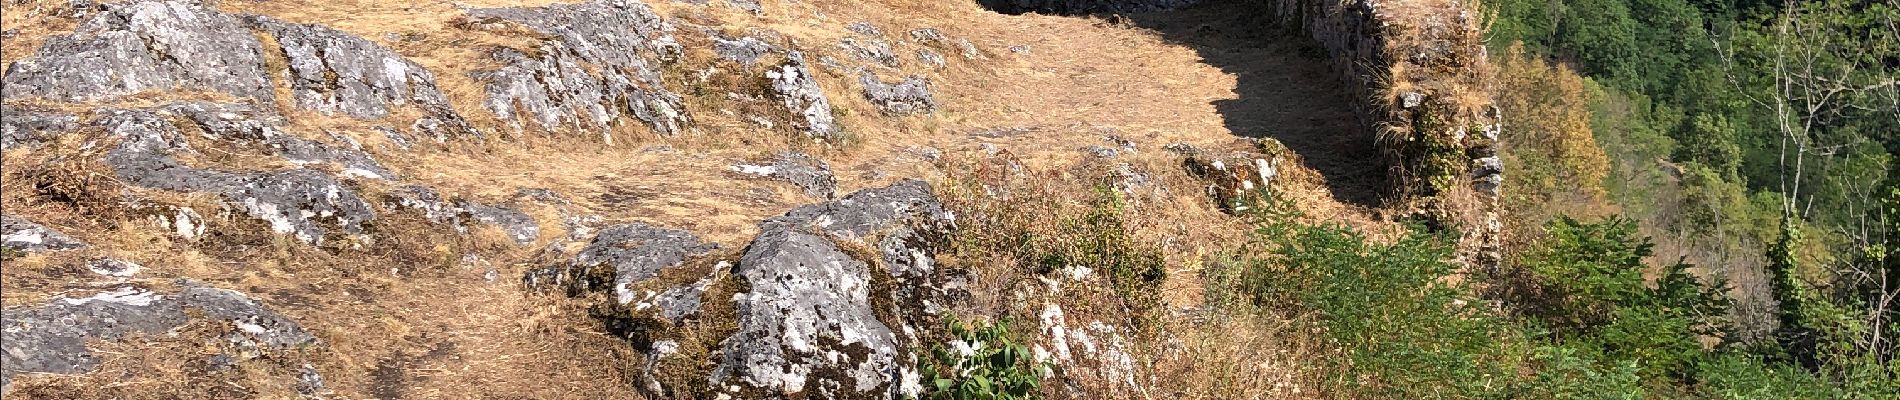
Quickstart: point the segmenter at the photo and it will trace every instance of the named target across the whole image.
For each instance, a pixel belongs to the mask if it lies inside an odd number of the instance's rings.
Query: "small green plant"
[[[1153,311],[1159,309],[1161,302],[1161,285],[1166,279],[1166,262],[1159,248],[1139,241],[1130,235],[1125,218],[1125,205],[1118,192],[1110,188],[1097,186],[1095,199],[1088,210],[1080,216],[1064,220],[1056,235],[1044,237],[1036,254],[1040,274],[1075,266],[1086,267],[1103,273],[1115,294],[1124,302],[1131,322],[1139,326],[1146,326]]]
[[[1039,371],[1047,365],[1032,361],[1027,347],[1012,339],[1006,320],[989,323],[964,323],[951,316],[948,322],[951,338],[949,342],[933,346],[930,357],[919,362],[919,369],[928,386],[921,399],[934,400],[999,399],[1036,399],[1041,377]]]

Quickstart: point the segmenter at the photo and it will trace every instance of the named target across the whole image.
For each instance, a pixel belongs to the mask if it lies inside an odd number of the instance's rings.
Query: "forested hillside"
[[[1890,254],[1900,236],[1900,187],[1895,187],[1895,156],[1900,144],[1900,4],[1890,0],[1789,2],[1742,0],[1501,0],[1485,4],[1492,17],[1487,41],[1498,68],[1498,102],[1507,116],[1505,161],[1514,185],[1505,199],[1512,255],[1490,290],[1587,374],[1623,393],[1684,394],[1723,398],[1894,398],[1895,317],[1900,316],[1900,261]]]

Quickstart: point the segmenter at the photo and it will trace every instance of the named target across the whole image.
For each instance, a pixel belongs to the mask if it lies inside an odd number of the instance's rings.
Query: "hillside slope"
[[[774,0],[536,2],[519,0],[282,2],[150,0],[101,2],[6,1],[3,211],[8,219],[0,303],[5,305],[8,398],[336,397],[341,398],[651,398],[735,396],[883,397],[916,393],[916,359],[946,315],[1030,315],[1031,344],[1060,363],[1069,396],[1154,395],[1159,344],[1133,332],[1113,311],[1076,309],[1091,297],[996,284],[975,259],[953,259],[940,242],[1010,199],[1046,201],[1052,211],[1082,209],[1101,190],[1124,202],[1130,235],[1161,250],[1165,309],[1186,326],[1201,302],[1199,269],[1207,256],[1238,247],[1249,226],[1232,203],[1257,184],[1269,186],[1310,219],[1392,231],[1379,145],[1323,49],[1271,21],[1253,2],[1222,2],[1109,17],[998,14],[973,2]],[[1257,360],[1258,380],[1283,376],[1279,361]]]

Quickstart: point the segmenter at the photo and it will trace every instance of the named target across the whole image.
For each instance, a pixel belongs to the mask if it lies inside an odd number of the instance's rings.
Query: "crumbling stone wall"
[[[1357,94],[1362,122],[1377,135],[1392,185],[1387,193],[1396,208],[1418,214],[1436,226],[1462,232],[1461,255],[1480,267],[1497,263],[1498,199],[1503,177],[1497,154],[1500,115],[1488,96],[1490,81],[1480,18],[1468,5],[1457,0],[1417,0],[1401,2],[1366,0],[1259,0],[1278,22],[1301,29],[1327,51],[1330,64]]]

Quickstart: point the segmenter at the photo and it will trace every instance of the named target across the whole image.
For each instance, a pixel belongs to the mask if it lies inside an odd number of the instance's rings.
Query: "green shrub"
[[[1006,320],[990,324],[979,323],[969,324],[957,321],[953,316],[948,323],[952,342],[932,346],[930,358],[919,361],[919,370],[927,385],[923,399],[938,400],[998,399],[1002,400],[1023,399],[1035,399],[1040,382],[1040,370],[1048,366],[1032,361],[1028,348],[1012,339]]]
[[[1031,236],[1023,257],[1034,261],[1040,274],[1071,267],[1085,267],[1103,274],[1122,305],[1130,323],[1140,327],[1148,326],[1154,313],[1161,305],[1161,285],[1165,282],[1167,269],[1162,250],[1151,244],[1138,242],[1131,236],[1124,220],[1125,206],[1118,191],[1105,187],[1098,187],[1092,205],[1080,215],[1062,219],[1053,235]]]
[[[1374,244],[1358,233],[1341,226],[1311,226],[1282,221],[1269,221],[1258,231],[1271,256],[1255,261],[1248,281],[1252,296],[1266,308],[1318,314],[1318,324],[1332,344],[1350,356],[1329,361],[1334,372],[1327,382],[1331,390],[1380,398],[1496,398],[1513,386],[1520,344],[1504,323],[1473,306],[1467,287],[1446,279],[1457,267],[1447,260],[1451,251],[1444,238],[1411,233],[1391,244]]]

